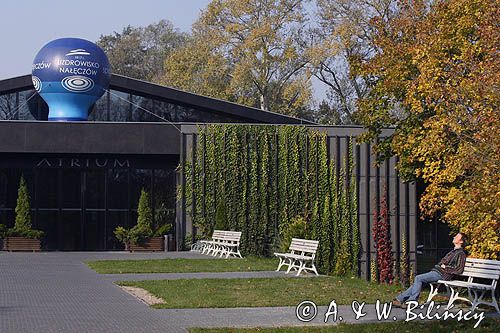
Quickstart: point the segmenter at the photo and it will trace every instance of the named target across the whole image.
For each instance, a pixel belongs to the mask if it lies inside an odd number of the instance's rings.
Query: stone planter
[[[34,252],[37,251],[41,251],[41,244],[40,240],[27,238],[23,237],[7,237],[4,241],[4,250],[9,251],[30,251]]]
[[[143,244],[138,245],[132,244],[130,244],[129,249],[132,252],[138,252],[143,251],[154,252],[163,251],[163,246],[164,244],[163,237],[153,237]]]

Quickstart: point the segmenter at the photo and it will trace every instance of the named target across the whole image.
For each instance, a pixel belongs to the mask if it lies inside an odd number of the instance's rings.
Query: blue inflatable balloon
[[[92,42],[77,38],[63,38],[49,42],[37,53],[32,66],[32,79],[35,89],[47,103],[49,107],[48,121],[78,121],[87,120],[89,108],[100,98],[108,87],[111,73],[108,58],[102,49]]]

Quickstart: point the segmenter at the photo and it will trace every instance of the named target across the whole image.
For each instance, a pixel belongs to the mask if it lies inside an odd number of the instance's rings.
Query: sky
[[[47,43],[54,39],[66,37],[74,37],[86,39],[94,42],[98,40],[101,35],[108,35],[114,32],[121,32],[126,25],[137,26],[146,26],[162,19],[166,19],[172,22],[174,26],[182,31],[188,32],[200,13],[208,4],[211,0],[72,0],[2,0],[0,15],[0,80],[23,75],[30,74],[32,62],[37,52]],[[325,88],[318,81],[313,79],[314,96],[318,101],[326,97]]]
[[[0,74],[0,80],[31,73],[31,64],[36,54],[45,44],[54,39],[65,37],[77,37],[96,42],[100,36],[122,31],[126,25],[145,26],[163,19],[171,21],[173,25],[183,31],[189,31],[192,23],[196,20],[202,9],[206,7],[210,0],[99,0],[87,0],[81,1],[69,0],[3,0],[0,13],[0,47],[1,51]]]

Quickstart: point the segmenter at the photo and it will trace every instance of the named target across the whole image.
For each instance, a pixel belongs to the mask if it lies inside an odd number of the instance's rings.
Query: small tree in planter
[[[150,200],[149,193],[142,189],[138,205],[138,218],[137,223],[133,228],[128,229],[121,227],[117,227],[114,232],[117,239],[124,244],[126,250],[142,250],[148,248],[148,242],[153,235],[153,230],[152,226],[153,222],[153,216],[150,204]]]
[[[142,189],[138,205],[138,217],[137,224],[131,229],[134,230],[135,236],[134,238],[135,244],[140,244],[146,241],[152,236],[153,232],[152,228],[153,220],[152,210],[151,210],[149,193]]]
[[[153,234],[153,237],[162,237],[170,233],[172,226],[171,224],[165,224],[158,227]]]
[[[40,243],[39,239],[44,235],[42,231],[32,229],[31,219],[30,198],[27,185],[24,177],[21,177],[19,186],[17,202],[15,210],[16,215],[14,227],[7,230],[6,235],[7,235],[6,244],[7,250],[40,250]],[[26,240],[33,240],[31,242]]]
[[[154,219],[155,222],[154,229],[155,230],[153,236],[157,236],[160,237],[164,236],[168,234],[172,231],[172,224],[174,220],[175,215],[175,211],[167,208],[166,204],[164,202],[160,202],[155,210]]]
[[[131,229],[127,229],[123,227],[119,226],[114,231],[115,236],[118,240],[119,241],[124,244],[125,250],[125,251],[129,251],[130,250],[130,246],[133,241],[133,234]]]

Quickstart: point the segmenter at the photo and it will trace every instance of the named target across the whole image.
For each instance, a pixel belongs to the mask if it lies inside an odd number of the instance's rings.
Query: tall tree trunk
[[[260,97],[260,109],[262,110],[269,111],[269,98],[263,94],[261,94]]]

